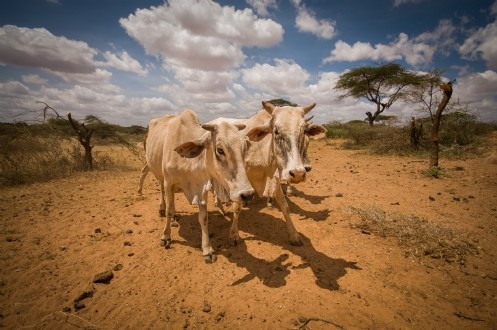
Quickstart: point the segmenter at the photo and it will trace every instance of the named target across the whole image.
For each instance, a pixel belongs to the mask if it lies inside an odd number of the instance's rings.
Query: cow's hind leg
[[[142,195],[143,184],[145,179],[147,175],[150,170],[148,166],[148,164],[145,164],[143,168],[141,170],[139,186],[138,193],[140,195]]]
[[[206,263],[213,263],[217,260],[217,256],[215,254],[210,242],[209,234],[208,229],[208,219],[207,206],[204,204],[200,204],[199,207],[199,215],[198,215],[202,233],[202,248],[204,259]]]
[[[161,246],[169,249],[171,245],[172,240],[171,239],[171,220],[174,215],[174,193],[170,186],[166,185],[165,190],[162,182],[161,187],[161,192],[165,191],[165,207],[166,223],[163,231],[163,235],[161,239]]]
[[[289,207],[286,198],[283,194],[283,192],[280,184],[278,184],[276,188],[275,194],[275,198],[281,210],[286,221],[288,233],[289,233],[290,241],[291,244],[297,246],[302,246],[303,243],[291,219],[290,214]]]
[[[232,246],[236,246],[240,240],[239,234],[238,223],[239,216],[241,212],[242,205],[241,202],[234,202],[232,203],[233,211],[233,218],[232,223],[230,229],[229,240],[229,244]]]

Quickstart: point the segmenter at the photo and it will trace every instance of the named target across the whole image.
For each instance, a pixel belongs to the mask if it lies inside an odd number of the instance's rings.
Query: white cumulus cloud
[[[266,64],[255,64],[252,68],[244,69],[242,71],[242,78],[245,83],[254,89],[265,91],[272,93],[275,95],[288,95],[295,91],[305,88],[305,82],[309,79],[310,74],[298,64],[290,60],[280,59],[274,59],[275,65]]]
[[[497,69],[497,22],[494,21],[486,26],[477,30],[465,40],[463,44],[459,47],[459,52],[463,58],[474,60],[482,59],[485,60],[487,67],[491,69]]]
[[[302,32],[312,33],[313,34],[320,38],[327,39],[332,39],[336,34],[335,30],[336,22],[331,20],[317,19],[314,14],[309,12],[306,7],[302,6],[298,8],[298,14],[295,21],[295,24],[298,30]]]
[[[139,42],[149,54],[161,56],[167,66],[172,65],[204,70],[220,71],[240,66],[245,57],[241,47],[269,47],[281,42],[283,35],[283,29],[281,25],[269,19],[261,19],[256,16],[251,9],[237,10],[233,7],[222,6],[215,2],[207,0],[170,0],[161,6],[138,10],[126,18],[121,18],[120,23],[128,34]]]
[[[331,55],[323,60],[323,63],[338,61],[357,61],[367,59],[378,61],[383,60],[390,61],[403,59],[412,66],[422,66],[431,63],[436,47],[424,42],[418,42],[414,40],[410,40],[406,33],[400,33],[398,38],[388,45],[382,44],[371,45],[369,42],[357,42],[352,45],[340,40],[335,43],[335,48],[331,51]]]
[[[120,52],[116,54],[109,51],[107,51],[103,54],[107,62],[99,62],[98,65],[105,67],[112,67],[122,71],[132,72],[143,76],[147,74],[148,70],[141,65],[138,61],[134,59],[125,51]]]
[[[268,8],[277,8],[277,5],[276,0],[246,0],[247,3],[255,10],[258,15],[263,16],[268,16],[269,14]]]
[[[48,69],[59,72],[76,73],[91,73],[95,71],[96,67],[93,59],[97,55],[98,51],[90,47],[85,42],[70,40],[64,37],[55,36],[44,28],[37,28],[33,29],[8,25],[0,27],[0,63],[29,67],[36,67]]]

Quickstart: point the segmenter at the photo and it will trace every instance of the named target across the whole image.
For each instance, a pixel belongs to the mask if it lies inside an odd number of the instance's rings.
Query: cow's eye
[[[218,155],[225,155],[225,153],[223,149],[221,148],[217,148],[216,151]]]
[[[277,135],[279,134],[279,132],[277,128],[274,128],[274,134]]]

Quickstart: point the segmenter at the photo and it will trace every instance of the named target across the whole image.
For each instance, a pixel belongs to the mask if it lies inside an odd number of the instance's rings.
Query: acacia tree
[[[419,85],[423,80],[423,76],[409,71],[394,62],[377,66],[365,66],[352,69],[340,75],[334,89],[341,93],[338,97],[339,101],[348,97],[359,98],[365,98],[369,101],[376,104],[376,111],[373,113],[368,111],[366,113],[369,124],[373,125],[378,116],[391,106],[397,100],[405,97],[406,91],[412,87]]]

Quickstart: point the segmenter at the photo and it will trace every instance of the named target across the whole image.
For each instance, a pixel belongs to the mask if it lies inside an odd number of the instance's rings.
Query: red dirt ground
[[[158,213],[158,191],[155,179],[147,178],[142,197],[137,194],[140,162],[129,157],[133,171],[100,172],[79,174],[71,178],[44,183],[0,189],[0,326],[11,329],[71,329],[84,328],[123,329],[288,329],[296,328],[329,329],[497,329],[497,159],[495,155],[497,136],[493,136],[492,146],[481,156],[464,160],[440,160],[448,175],[440,179],[429,178],[420,173],[428,167],[427,160],[408,158],[371,156],[359,151],[341,150],[336,142],[312,141],[309,151],[313,169],[307,182],[296,186],[296,195],[289,198],[293,220],[304,241],[304,247],[290,246],[282,215],[277,209],[267,210],[264,199],[258,199],[243,210],[240,222],[242,244],[232,247],[228,245],[229,222],[210,205],[210,230],[218,258],[215,264],[204,264],[199,247],[201,238],[196,208],[187,204],[182,194],[176,194],[176,208],[180,216],[179,227],[173,228],[173,247],[168,251],[159,247],[163,222]],[[480,253],[469,256],[463,264],[426,257],[405,256],[404,248],[390,238],[384,238],[353,228],[359,217],[348,211],[350,206],[365,209],[372,207],[408,215],[413,214],[454,230],[469,232]],[[95,275],[113,269],[113,277],[108,284],[92,282]],[[86,290],[92,290],[92,296],[79,300],[85,308],[75,309],[74,302]]]

